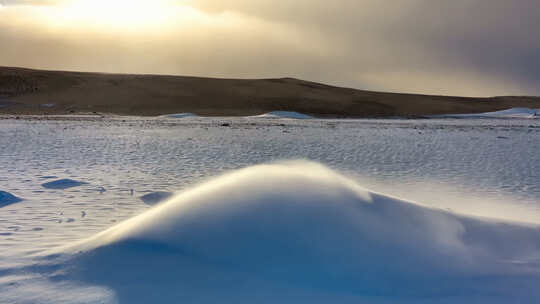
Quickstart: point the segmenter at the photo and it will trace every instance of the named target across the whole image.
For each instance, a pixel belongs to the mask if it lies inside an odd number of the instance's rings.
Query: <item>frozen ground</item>
[[[158,279],[146,266],[132,273],[125,269],[114,269],[114,256],[125,255],[127,261],[167,260],[172,251],[155,246],[155,232],[170,226],[167,221],[156,221],[135,231],[125,225],[120,236],[134,236],[151,244],[112,242],[111,253],[90,245],[96,257],[75,259],[75,266],[93,270],[75,276],[60,262],[42,257],[89,237],[150,208],[141,198],[149,194],[181,191],[222,173],[256,164],[293,159],[306,159],[322,163],[350,177],[341,189],[333,172],[305,167],[294,170],[329,177],[314,184],[310,178],[291,182],[300,195],[287,188],[279,188],[283,201],[351,201],[350,188],[362,187],[445,210],[418,222],[421,229],[435,231],[431,234],[404,221],[425,213],[425,208],[404,212],[398,200],[384,197],[378,200],[388,212],[374,214],[374,223],[387,222],[393,225],[363,225],[359,231],[388,237],[389,243],[369,243],[403,252],[411,261],[426,258],[434,261],[452,240],[455,222],[470,231],[467,240],[482,243],[477,249],[498,251],[512,267],[506,268],[492,261],[496,254],[488,254],[484,265],[492,271],[473,269],[470,283],[487,276],[497,289],[512,288],[504,296],[537,296],[529,285],[538,282],[538,231],[535,224],[540,222],[540,125],[539,120],[465,119],[398,120],[283,120],[252,118],[188,118],[182,119],[73,117],[54,120],[0,120],[0,190],[24,200],[0,207],[0,303],[100,303],[126,300],[125,291],[118,283],[123,279],[107,280],[109,272],[139,276],[147,272],[149,281]],[[261,269],[270,277],[233,276],[232,285],[221,285],[231,273],[212,265],[191,263],[192,256],[178,264],[188,269],[183,274],[167,276],[169,288],[174,280],[183,280],[184,290],[198,273],[217,277],[212,283],[191,285],[205,299],[186,294],[185,302],[216,302],[205,288],[258,290],[267,300],[274,291],[256,289],[270,284],[275,278],[269,269]],[[292,276],[294,284],[274,286],[284,298],[310,300],[305,295],[316,294],[318,299],[356,301],[355,288],[349,284],[366,278],[345,279],[339,289],[306,289],[300,277]],[[222,251],[240,245],[231,239],[231,247],[215,240],[230,241],[210,226],[182,228],[189,236],[165,234],[160,243],[177,245],[178,240],[198,244],[200,250]],[[290,224],[311,216],[303,226],[305,230],[327,220],[330,227],[336,213],[343,214],[343,209],[288,209],[294,212],[280,222],[305,240],[321,240]],[[229,193],[263,202],[276,200],[267,190],[255,198],[247,189],[258,189],[266,182],[271,185],[289,179],[288,172],[267,180],[268,173],[262,171],[263,179],[250,187],[242,183],[217,189],[208,201],[231,201]],[[418,285],[426,283],[407,264],[396,263],[388,275],[401,280],[383,277],[369,294],[379,300],[384,287],[414,276]],[[263,232],[278,228],[256,220],[257,213],[269,210],[269,214],[279,216],[264,204],[260,209],[232,209],[242,211],[236,232],[245,232],[260,224]],[[460,296],[460,303],[474,300],[468,297],[490,289],[474,283],[469,291],[458,284],[440,290],[448,304],[453,302],[451,296]],[[246,266],[286,264],[288,257],[276,253],[268,257],[258,250],[247,256]],[[328,262],[348,256],[334,251],[325,253],[307,261],[342,271],[345,264]],[[307,248],[291,247],[287,239],[263,237],[267,246],[291,248],[291,258],[299,261]],[[534,223],[527,226],[508,224],[502,228],[455,213]],[[234,252],[213,253],[204,258],[231,265],[241,264]],[[438,294],[398,288],[394,296],[432,298]],[[354,234],[348,239],[323,239],[313,248],[355,242]],[[447,271],[430,270],[426,277],[431,283],[434,277],[464,280]],[[213,211],[204,209],[201,214],[223,228],[230,218],[216,218]],[[324,287],[327,269],[311,275]],[[158,256],[136,255],[145,248],[157,249]],[[452,224],[439,235],[440,216]],[[325,230],[330,235],[350,230],[352,226],[343,225],[337,230]],[[469,257],[469,246],[465,251],[449,255],[457,259]],[[367,253],[369,263],[384,250]],[[379,272],[385,263],[375,263],[372,274]],[[391,241],[410,238],[411,245]],[[416,245],[427,248],[424,253],[413,250]],[[432,241],[440,235],[443,248]],[[348,262],[349,266],[362,267],[367,264]],[[406,237],[398,235],[400,229],[411,233]],[[513,243],[511,251],[503,251],[507,243]],[[161,264],[156,268],[164,272],[168,267]],[[181,215],[171,211],[168,216],[174,218]],[[323,193],[330,193],[327,200],[320,198]],[[435,217],[437,225],[425,221]],[[356,255],[358,247],[347,247]],[[467,265],[460,261],[451,261],[458,266]],[[357,241],[365,242],[366,238],[359,235]],[[295,274],[303,273],[299,264]],[[386,259],[400,258],[389,254]],[[292,231],[281,229],[282,235]]]

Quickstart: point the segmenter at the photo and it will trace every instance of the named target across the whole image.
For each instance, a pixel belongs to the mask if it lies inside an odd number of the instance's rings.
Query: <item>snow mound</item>
[[[17,203],[22,201],[22,199],[8,192],[2,191],[0,191],[0,208],[12,204]]]
[[[295,119],[309,119],[313,118],[313,117],[309,115],[296,112],[286,111],[275,111],[267,113],[261,115],[253,116],[250,117],[257,118],[265,118],[278,119],[282,118]]]
[[[141,200],[146,204],[150,205],[154,205],[164,201],[171,197],[174,194],[170,192],[158,191],[159,192],[155,192],[149,193],[140,197]]]
[[[486,116],[505,117],[528,118],[540,118],[540,109],[520,108],[511,108],[511,109],[493,112],[490,112],[482,114],[482,115]]]
[[[483,118],[540,118],[540,109],[520,108],[512,108],[506,110],[476,114],[466,114],[450,115],[453,117],[476,118],[474,117]]]
[[[177,118],[175,119],[182,118],[199,117],[199,116],[193,113],[178,113],[176,114],[172,114],[162,115],[158,117],[161,118]]]
[[[432,209],[366,190],[353,181],[321,165],[308,162],[289,162],[279,164],[255,166],[225,175],[177,195],[163,204],[79,243],[55,251],[70,256],[68,277],[76,281],[103,286],[114,291],[120,303],[254,303],[442,303],[529,303],[540,297],[540,227],[468,217],[436,209]]]
[[[71,188],[76,187],[87,184],[86,182],[83,182],[70,179],[62,179],[58,180],[45,183],[42,184],[43,187],[49,189],[58,189],[62,190]]]

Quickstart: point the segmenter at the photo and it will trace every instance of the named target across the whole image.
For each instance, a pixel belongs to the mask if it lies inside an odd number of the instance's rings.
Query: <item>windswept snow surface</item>
[[[478,303],[533,303],[538,299],[540,195],[540,120],[524,119],[336,120],[278,120],[250,118],[218,118],[167,120],[131,117],[28,119],[0,119],[0,180],[2,190],[24,198],[24,203],[0,207],[0,303],[144,303],[155,302],[204,303],[231,302]],[[181,192],[156,206],[145,205],[140,196],[165,189]],[[75,188],[47,189],[40,184],[61,178],[88,182]],[[306,159],[314,162],[278,162],[292,159]]]
[[[281,118],[296,119],[312,119],[313,117],[309,115],[301,113],[289,111],[274,111],[260,115],[254,116],[251,117],[254,118],[266,118],[277,119]]]

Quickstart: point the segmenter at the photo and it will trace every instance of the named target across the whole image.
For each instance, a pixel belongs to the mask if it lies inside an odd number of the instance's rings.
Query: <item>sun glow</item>
[[[197,11],[190,7],[173,2],[169,0],[79,0],[66,2],[62,6],[60,20],[75,21],[86,26],[129,29],[140,29],[150,27],[158,27],[174,21],[177,23],[197,16]]]

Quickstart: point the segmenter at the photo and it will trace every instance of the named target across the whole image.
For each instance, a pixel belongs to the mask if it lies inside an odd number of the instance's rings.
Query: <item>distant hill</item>
[[[268,79],[222,79],[178,76],[112,74],[36,70],[8,67],[0,67],[0,114],[61,114],[94,112],[133,115],[157,115],[186,112],[211,116],[233,116],[256,115],[273,111],[293,111],[323,117],[361,117],[418,116],[438,114],[452,114],[490,112],[516,107],[540,108],[540,97],[510,97],[474,98],[374,92],[332,86],[290,78]]]

